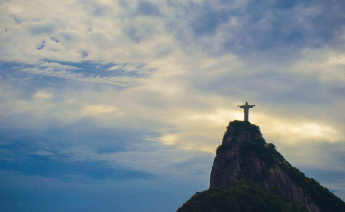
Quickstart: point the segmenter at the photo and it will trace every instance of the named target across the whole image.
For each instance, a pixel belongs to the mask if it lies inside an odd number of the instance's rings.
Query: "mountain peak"
[[[242,179],[249,181],[263,183],[266,188],[275,187],[279,188],[281,195],[287,195],[292,202],[298,200],[311,212],[320,212],[319,208],[313,203],[311,203],[311,198],[303,192],[300,186],[294,182],[285,172],[289,165],[280,154],[276,150],[274,144],[267,144],[262,135],[259,127],[246,121],[232,121],[228,126],[221,145],[217,149],[217,154],[212,168],[210,182],[210,187],[225,188]]]
[[[326,188],[322,186],[315,180],[307,177],[301,172],[290,164],[276,149],[275,145],[271,143],[267,143],[263,137],[259,127],[247,121],[238,121],[236,120],[229,123],[221,144],[217,148],[210,178],[210,187],[206,192],[198,192],[177,211],[190,211],[182,209],[193,205],[195,210],[201,204],[205,206],[204,202],[199,204],[196,199],[201,198],[202,200],[215,198],[214,193],[218,195],[224,191],[228,192],[231,191],[236,193],[238,190],[238,183],[241,182],[252,188],[256,188],[260,190],[251,189],[256,192],[263,193],[267,191],[275,190],[278,195],[274,201],[285,201],[282,211],[290,211],[285,208],[292,206],[296,209],[290,209],[293,211],[307,211],[311,212],[336,211],[345,211],[345,203]],[[225,208],[213,202],[209,204],[219,208]],[[228,202],[228,207],[238,207],[233,205]],[[244,209],[239,210],[230,210],[233,211],[243,211]],[[212,210],[213,211],[224,211],[222,210]],[[216,199],[222,198],[226,197],[217,197]],[[262,210],[266,212],[272,210]],[[239,201],[248,201],[243,199]],[[302,206],[299,209],[298,205]],[[259,198],[254,196],[253,198]]]

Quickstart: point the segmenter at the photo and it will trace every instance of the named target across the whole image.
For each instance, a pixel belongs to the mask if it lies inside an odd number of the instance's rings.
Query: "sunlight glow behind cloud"
[[[111,113],[120,109],[117,108],[112,106],[102,105],[88,105],[84,107],[86,108],[85,109],[86,113],[92,114],[107,113]]]
[[[288,120],[288,118],[277,118],[270,116],[256,118],[261,124],[259,125],[265,137],[270,140],[276,140],[283,143],[287,145],[294,145],[299,146],[305,140],[312,140],[316,142],[320,141],[337,142],[343,142],[345,138],[345,135],[330,125],[323,123],[318,123],[315,119],[315,122],[308,121],[303,119]]]
[[[36,93],[35,96],[36,98],[43,99],[49,98],[53,96],[53,94],[43,91],[40,91]]]

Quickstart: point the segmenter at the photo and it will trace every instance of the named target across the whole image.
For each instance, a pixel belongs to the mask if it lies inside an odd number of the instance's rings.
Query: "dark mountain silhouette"
[[[301,172],[290,164],[276,149],[273,143],[267,143],[262,136],[259,127],[246,121],[232,121],[228,126],[223,138],[222,144],[217,148],[210,179],[210,188],[202,192],[198,192],[179,208],[176,212],[209,212],[213,211],[218,212],[248,212],[271,211],[277,212],[281,211],[288,212],[292,211],[319,212],[345,212],[345,203],[315,180],[307,177]]]

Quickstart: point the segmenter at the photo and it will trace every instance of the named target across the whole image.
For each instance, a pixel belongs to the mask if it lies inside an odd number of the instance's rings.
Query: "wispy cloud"
[[[66,65],[61,65],[60,63],[54,62],[43,62],[43,63],[38,65],[41,67],[51,67],[61,69],[82,69],[77,67]]]
[[[81,73],[74,73],[70,71],[66,70],[57,70],[53,68],[49,67],[50,68],[25,68],[20,71],[22,71],[40,75],[54,77],[66,79],[82,81],[94,83],[103,83],[122,86],[127,87],[136,82],[136,80],[131,77],[122,76],[118,77],[111,77],[89,76],[84,76],[87,74]]]

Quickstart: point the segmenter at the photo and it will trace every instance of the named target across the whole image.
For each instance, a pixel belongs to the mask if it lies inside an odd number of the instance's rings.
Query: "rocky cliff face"
[[[229,187],[232,184],[242,179],[255,182],[260,182],[264,184],[266,188],[274,187],[278,187],[282,195],[287,195],[291,201],[299,200],[309,212],[320,212],[320,209],[315,205],[311,199],[295,181],[286,174],[287,166],[291,166],[275,149],[274,144],[267,144],[263,138],[258,127],[247,122],[238,121],[230,122],[230,123],[224,135],[222,145],[218,146],[216,158],[215,157],[211,173],[210,182],[210,188],[214,187],[221,188]]]

